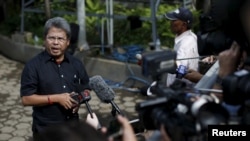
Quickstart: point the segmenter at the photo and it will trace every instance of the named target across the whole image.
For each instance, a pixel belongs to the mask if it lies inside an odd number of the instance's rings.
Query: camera
[[[198,138],[196,137],[202,138],[203,141],[205,140],[207,131],[207,125],[213,124],[227,124],[229,120],[229,114],[223,106],[217,102],[217,99],[209,95],[190,92],[186,87],[177,87],[180,86],[184,86],[186,85],[174,83],[172,88],[168,87],[157,87],[159,94],[155,97],[145,101],[136,104],[136,110],[139,114],[140,121],[142,122],[146,129],[151,130],[160,129],[160,125],[164,125],[165,130],[173,140],[189,139]],[[181,80],[177,83],[183,83]]]
[[[161,75],[166,72],[172,73],[176,73],[176,67],[177,69],[176,62],[176,55],[177,55],[175,51],[167,50],[165,51],[161,51],[149,52],[142,54],[142,74],[147,77],[150,76],[155,80],[158,80]]]
[[[226,77],[222,80],[223,94],[224,92],[223,98],[226,103],[233,105],[242,105],[245,101],[246,100],[250,99],[250,72],[244,69],[235,72],[232,74]]]
[[[187,72],[187,67],[183,65],[180,65],[177,69],[176,58],[176,52],[171,50],[164,50],[166,51],[157,52],[159,51],[154,52],[150,52],[142,54],[142,74],[145,76],[150,76],[154,79],[152,80],[157,80],[161,79],[162,74],[166,73],[166,72],[174,74],[176,74],[176,78],[181,79],[182,79]]]
[[[147,100],[136,104],[135,108],[138,113],[140,121],[146,130],[152,130],[159,129],[162,124],[172,140],[180,141],[185,140],[200,140],[204,141],[207,140],[207,135],[208,125],[228,125],[233,123],[236,124],[243,124],[250,123],[249,117],[250,105],[250,98],[248,94],[250,93],[250,72],[246,70],[238,71],[223,79],[222,83],[224,99],[222,103],[216,96],[209,93],[206,93],[199,91],[181,79],[176,79],[173,84],[168,87],[160,81],[162,74],[175,70],[175,74],[179,75],[178,78],[182,78],[186,74],[186,70],[185,66],[180,66],[176,69],[174,64],[170,65],[160,65],[163,64],[168,64],[165,62],[174,62],[175,58],[170,57],[177,57],[171,52],[165,52],[173,55],[164,58],[160,52],[154,52],[142,56],[144,61],[143,72],[148,72],[145,74],[152,76],[157,84],[150,88],[150,91],[157,97],[151,97]],[[231,106],[240,105],[240,107],[237,112],[236,118],[232,116],[230,109],[226,108],[225,103]]]

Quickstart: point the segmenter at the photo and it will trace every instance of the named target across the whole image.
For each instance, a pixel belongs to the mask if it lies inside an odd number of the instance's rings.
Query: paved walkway
[[[32,111],[32,107],[23,107],[21,104],[19,91],[20,87],[20,75],[24,66],[24,64],[12,60],[5,57],[0,54],[0,141],[28,141],[32,134],[31,129],[32,118],[31,117]],[[115,102],[119,107],[127,116],[131,120],[135,119],[139,115],[135,111],[134,105],[137,103],[142,101],[146,98],[139,95],[139,94],[117,91],[115,98]],[[92,109],[97,115],[100,121],[103,126],[108,126],[109,121],[112,117],[111,110],[111,104],[101,103],[97,96],[93,93],[91,93],[92,98],[89,102]],[[82,105],[79,111],[81,119],[85,119],[87,111],[85,105]]]

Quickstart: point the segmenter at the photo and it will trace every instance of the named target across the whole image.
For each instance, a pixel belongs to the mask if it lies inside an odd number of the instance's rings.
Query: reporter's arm
[[[122,132],[122,141],[137,141],[136,136],[132,127],[127,118],[120,115],[117,115],[117,118],[120,124],[121,124]],[[111,138],[110,140],[112,140]]]
[[[219,69],[218,73],[217,80],[220,80],[216,82],[213,87],[214,89],[218,89],[222,90],[223,89],[220,82],[218,82],[223,80],[222,79],[236,71],[237,71],[238,67],[240,63],[242,53],[240,49],[240,47],[237,42],[233,42],[230,48],[231,49],[226,50],[222,52],[218,55],[219,65]],[[223,94],[219,93],[211,93],[215,95],[221,100],[223,99]]]
[[[184,78],[192,82],[197,83],[203,76],[203,75],[199,73],[199,72],[192,69],[189,69],[187,73],[187,74],[184,75]]]
[[[224,51],[220,53],[218,57],[219,63],[219,71],[218,76],[223,79],[223,78],[236,71],[237,71],[238,67],[240,63],[241,57],[242,52],[240,51],[240,47],[237,42],[233,42],[230,48],[230,49]]]

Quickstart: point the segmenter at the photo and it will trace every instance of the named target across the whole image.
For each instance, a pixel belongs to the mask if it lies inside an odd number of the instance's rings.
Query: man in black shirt
[[[33,121],[32,125],[33,137],[35,141],[39,139],[39,134],[48,126],[58,124],[75,119],[79,119],[78,112],[79,104],[75,100],[70,97],[73,92],[80,92],[89,93],[89,77],[82,62],[68,53],[66,51],[70,43],[70,39],[71,35],[70,26],[66,20],[60,17],[56,17],[51,19],[50,19],[45,23],[44,32],[44,42],[45,50],[36,56],[26,63],[21,76],[21,87],[20,91],[22,103],[25,106],[33,106]]]

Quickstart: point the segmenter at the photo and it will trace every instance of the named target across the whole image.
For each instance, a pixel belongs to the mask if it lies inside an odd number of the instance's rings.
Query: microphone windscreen
[[[109,86],[108,85],[101,76],[97,75],[90,77],[89,85],[91,89],[95,92],[97,96],[102,102],[109,103],[114,99],[115,95],[115,93],[111,87]]]

